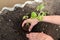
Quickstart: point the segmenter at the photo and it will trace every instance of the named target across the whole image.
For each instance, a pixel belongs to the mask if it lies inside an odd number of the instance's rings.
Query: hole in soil
[[[60,38],[57,39],[60,40]]]
[[[31,24],[30,23],[26,23],[23,28],[25,31],[29,32],[29,27]]]

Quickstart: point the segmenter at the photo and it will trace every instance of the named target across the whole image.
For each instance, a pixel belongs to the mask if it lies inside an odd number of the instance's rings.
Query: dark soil
[[[0,40],[28,40],[28,37],[27,39],[26,34],[29,32],[24,31],[21,25],[23,21],[22,18],[24,15],[30,15],[31,12],[36,10],[32,9],[34,8],[30,8],[27,6],[23,7],[25,8],[16,7],[14,11],[4,10],[2,14],[0,14]],[[42,31],[47,34],[53,37],[54,39],[55,40],[60,40],[60,26],[59,26],[55,24],[48,23],[44,22],[40,22],[36,25],[35,26],[34,28],[33,28],[31,32],[42,32]]]
[[[33,12],[33,9],[26,6],[23,8],[23,9],[19,7],[16,7],[14,11],[4,10],[2,14],[0,14],[0,40],[28,40],[28,38],[26,36],[26,32],[23,30],[21,25],[23,20],[22,21],[22,17],[25,15],[28,15],[32,10]]]

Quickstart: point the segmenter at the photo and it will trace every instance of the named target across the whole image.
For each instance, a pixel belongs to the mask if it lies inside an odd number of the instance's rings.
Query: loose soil
[[[31,15],[29,14],[33,11],[37,11],[33,8],[31,8],[27,6],[23,7],[25,8],[16,7],[14,11],[4,10],[2,14],[0,14],[0,40],[29,40],[26,36],[27,32],[28,34],[29,32],[24,31],[21,25],[22,25],[23,20],[22,19],[23,16],[26,15]],[[54,39],[55,40],[60,40],[60,26],[55,24],[43,22],[40,22],[36,25],[35,26],[32,30],[31,32],[42,32],[42,31],[47,34],[53,37]],[[54,13],[54,15],[55,15],[55,14]]]

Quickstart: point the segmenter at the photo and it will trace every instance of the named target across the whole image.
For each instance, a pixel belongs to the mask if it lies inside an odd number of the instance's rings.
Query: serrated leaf
[[[31,18],[36,18],[37,16],[36,12],[32,12],[31,14]]]
[[[38,5],[36,9],[38,10],[36,11],[40,10],[43,10],[44,8],[44,4],[39,4],[41,5]]]

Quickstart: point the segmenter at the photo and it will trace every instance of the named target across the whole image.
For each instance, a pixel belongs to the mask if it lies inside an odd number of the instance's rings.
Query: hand
[[[22,28],[23,27],[25,23],[30,23],[31,24],[29,28],[29,31],[31,31],[33,27],[34,26],[39,22],[38,19],[29,19],[25,20],[22,24]]]
[[[46,34],[41,32],[42,33],[31,33],[26,35],[29,39],[30,40],[54,40],[52,37]]]

